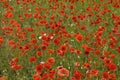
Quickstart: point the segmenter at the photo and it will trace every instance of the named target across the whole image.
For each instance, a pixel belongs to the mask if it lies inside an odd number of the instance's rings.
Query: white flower
[[[50,39],[53,39],[53,36],[51,36]]]
[[[73,42],[74,42],[74,40],[70,40]]]
[[[43,37],[39,36],[39,40],[40,39]]]
[[[67,68],[70,69],[70,66]]]
[[[75,25],[73,23],[69,26],[73,27]]]
[[[46,32],[45,34],[42,35],[46,36]]]
[[[31,9],[28,10],[31,11]]]
[[[87,69],[86,74],[89,73],[89,69],[88,71]]]
[[[46,63],[42,61],[43,62],[39,62],[42,64]]]
[[[80,56],[76,56],[79,58],[80,58]]]
[[[83,69],[83,67],[80,68]]]

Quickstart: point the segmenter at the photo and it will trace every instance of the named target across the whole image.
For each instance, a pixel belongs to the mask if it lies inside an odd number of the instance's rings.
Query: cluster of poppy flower
[[[35,80],[100,80],[120,80],[120,66],[119,62],[120,52],[120,15],[118,14],[120,9],[120,0],[0,0],[0,11],[0,25],[1,23],[0,32],[0,55],[1,53],[0,59],[4,60],[2,64],[6,64],[0,66],[0,72],[11,80],[15,79],[18,80],[19,75],[23,80],[29,78]],[[17,74],[15,76],[9,77],[11,73]],[[5,73],[4,69],[7,70]]]

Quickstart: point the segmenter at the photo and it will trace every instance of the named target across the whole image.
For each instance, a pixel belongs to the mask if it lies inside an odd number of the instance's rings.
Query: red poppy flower
[[[46,50],[47,46],[43,44],[42,44],[41,48],[42,50]]]
[[[94,54],[99,55],[100,53],[100,51],[99,50],[96,50],[95,49]]]
[[[88,63],[86,62],[82,64],[84,65],[83,66],[87,69],[88,69],[92,66]]]
[[[73,77],[71,77],[70,80],[77,80]]]
[[[12,59],[12,61],[17,62],[18,62],[19,58],[18,60],[18,57],[16,57]]]
[[[36,45],[34,46],[34,50],[38,49],[39,47],[40,46]]]
[[[49,48],[47,52],[50,54],[53,54],[54,52],[54,50],[50,49]]]
[[[98,76],[98,70],[94,69],[93,70],[89,70],[91,71],[89,72],[91,76]]]
[[[14,14],[12,12],[8,11],[7,11],[4,16],[7,18],[13,18],[14,16]]]
[[[63,58],[65,54],[62,50],[58,49],[56,51],[58,55],[62,56]]]
[[[58,37],[53,40],[53,41],[55,45],[59,45],[60,43],[61,38]]]
[[[58,78],[57,80],[62,80],[62,78]]]
[[[36,72],[39,74],[41,74],[43,69],[43,65],[42,64],[38,64],[36,67]]]
[[[24,15],[26,18],[30,18],[31,17],[31,13],[24,13]]]
[[[116,55],[114,54],[110,54],[109,56],[114,59],[115,57],[116,59]]]
[[[36,39],[32,39],[31,42],[32,43],[34,44],[38,42],[37,41]]]
[[[4,41],[4,39],[2,38],[0,38],[0,43],[3,43]]]
[[[13,70],[17,70],[22,68],[22,65],[18,64],[14,65],[12,65],[11,68]]]
[[[37,56],[42,56],[42,52],[38,51],[36,53]]]
[[[82,34],[76,34],[74,35],[76,40],[79,42],[81,41],[83,37]]]
[[[107,70],[116,71],[117,70],[117,66],[113,63],[109,63],[111,64],[108,64],[107,68],[109,69]]]
[[[55,59],[52,57],[47,60],[47,61],[52,64],[55,62]]]
[[[15,44],[14,40],[10,40],[8,43],[9,46],[10,44],[10,46]]]
[[[82,74],[79,70],[75,70],[73,75],[75,79],[76,80],[81,80]]]
[[[63,77],[68,77],[69,75],[69,70],[65,69],[67,68],[61,68],[63,69],[58,69],[58,76]]]
[[[55,78],[55,73],[56,71],[55,70],[51,70],[49,74],[48,75],[50,79],[51,79]]]
[[[116,74],[113,73],[109,75],[109,78],[114,80],[118,80],[116,78]]]
[[[79,62],[75,62],[74,66],[77,67],[81,66],[80,65],[80,63]]]
[[[44,63],[44,67],[49,70],[50,69],[52,68],[52,64],[49,62],[47,61]]]
[[[68,51],[67,50],[67,46],[65,45],[61,45],[59,49],[64,52]]]
[[[31,62],[35,62],[36,61],[36,57],[35,56],[31,56],[29,60]]]
[[[108,79],[109,79],[109,73],[107,72],[103,72],[102,75],[103,78]]]
[[[41,80],[40,75],[36,74],[34,75],[33,76],[33,80]]]
[[[48,80],[46,79],[50,76],[46,73],[45,72],[42,76],[42,79],[40,80]]]

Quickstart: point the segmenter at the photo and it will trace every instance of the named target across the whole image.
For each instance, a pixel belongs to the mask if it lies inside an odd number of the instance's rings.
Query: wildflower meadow
[[[120,80],[120,0],[0,0],[0,80]]]

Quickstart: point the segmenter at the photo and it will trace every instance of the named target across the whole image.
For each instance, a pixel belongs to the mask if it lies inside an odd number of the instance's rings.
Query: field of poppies
[[[0,0],[0,80],[120,80],[120,0]]]

